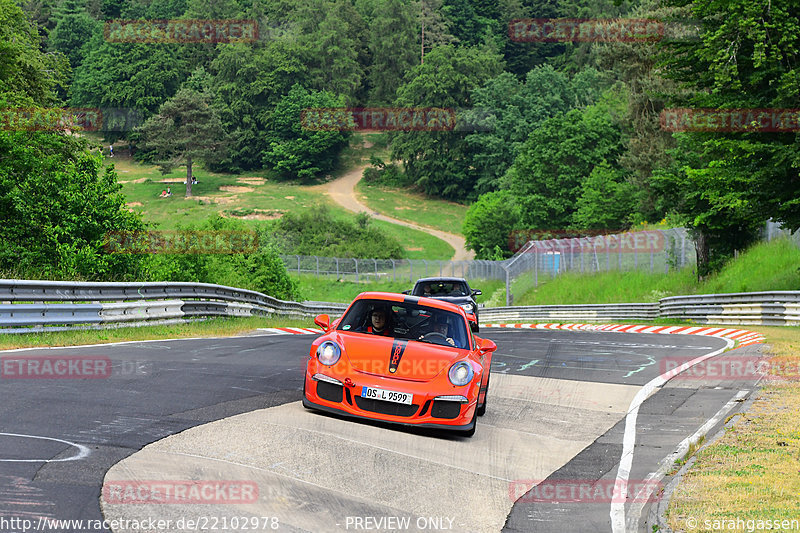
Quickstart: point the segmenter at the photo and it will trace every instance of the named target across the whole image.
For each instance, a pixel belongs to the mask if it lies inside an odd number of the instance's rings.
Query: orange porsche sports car
[[[475,337],[471,331],[464,310],[453,304],[434,299],[390,293],[366,292],[357,296],[341,318],[331,323],[328,315],[320,315],[314,320],[326,333],[314,341],[311,347],[305,377],[303,403],[304,407],[355,417],[360,417],[413,426],[451,430],[470,436],[475,433],[476,417],[485,413],[492,355],[497,346],[491,340]]]

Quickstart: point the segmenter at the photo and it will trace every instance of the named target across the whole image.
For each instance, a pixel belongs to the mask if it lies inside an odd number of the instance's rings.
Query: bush
[[[299,297],[297,283],[290,278],[276,248],[268,228],[254,230],[241,221],[214,216],[197,226],[180,227],[178,231],[237,231],[242,232],[257,231],[257,247],[252,251],[227,254],[203,254],[191,253],[150,256],[149,267],[149,279],[155,281],[177,281],[219,284],[256,291],[284,300],[293,300]]]
[[[138,231],[144,228],[141,218],[127,209],[114,171],[103,167],[102,156],[89,151],[85,142],[70,136],[51,133],[21,132],[7,132],[0,129],[0,208],[4,222],[0,225],[0,269],[21,278],[102,280],[130,280],[141,276],[142,256],[112,253],[106,247],[109,233],[121,231]]]
[[[400,188],[407,187],[412,184],[405,173],[401,171],[399,167],[393,163],[386,164],[383,160],[376,156],[371,156],[370,161],[371,166],[364,169],[363,176],[364,181],[373,185],[382,185]]]
[[[275,233],[278,249],[287,254],[386,259],[402,258],[405,254],[400,243],[380,230],[370,225],[370,217],[366,214],[360,214],[348,219],[335,218],[325,206],[318,206],[302,213],[287,213],[276,224]]]
[[[520,212],[510,191],[502,190],[484,194],[469,208],[465,216],[462,230],[466,241],[466,247],[475,251],[477,259],[503,259],[512,255],[509,246],[512,231],[519,226]]]

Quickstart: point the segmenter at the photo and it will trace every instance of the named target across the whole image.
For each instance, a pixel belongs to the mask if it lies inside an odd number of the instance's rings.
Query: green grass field
[[[352,219],[354,215],[334,203],[317,187],[276,181],[268,171],[252,172],[239,175],[214,173],[197,166],[193,171],[199,182],[192,187],[192,198],[185,198],[185,166],[163,176],[156,166],[138,164],[120,154],[106,161],[115,166],[129,208],[142,213],[145,221],[153,224],[159,229],[174,229],[179,225],[197,223],[215,214],[238,218],[252,225],[261,225],[280,217],[283,213],[309,209],[324,205],[337,217]],[[373,219],[373,224],[398,240],[410,259],[450,259],[455,251],[449,244],[427,233]],[[169,186],[173,196],[162,198],[159,194]]]
[[[423,194],[410,192],[406,190],[368,184],[362,181],[356,187],[356,192],[362,196],[362,201],[372,209],[392,217],[446,232],[460,234],[468,206],[429,197]]]

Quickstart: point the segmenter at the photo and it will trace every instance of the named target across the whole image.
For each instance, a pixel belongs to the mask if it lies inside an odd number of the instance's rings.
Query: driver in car
[[[444,338],[451,346],[455,346],[455,342],[453,338],[449,336],[449,326],[446,317],[441,315],[437,315],[435,322],[431,331],[419,337],[420,341],[429,335],[440,336]]]
[[[392,336],[390,328],[388,324],[387,315],[386,311],[379,308],[377,308],[372,310],[370,317],[370,323],[366,329],[367,333],[386,336]]]

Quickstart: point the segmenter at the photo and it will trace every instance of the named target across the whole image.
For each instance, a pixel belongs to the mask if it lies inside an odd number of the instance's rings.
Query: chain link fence
[[[331,258],[318,256],[286,255],[281,256],[289,272],[319,276],[334,276],[338,279],[365,282],[383,280],[414,282],[421,277],[440,276],[462,277],[469,280],[488,279],[503,280],[506,286],[505,305],[513,305],[514,292],[521,293],[545,280],[567,272],[593,273],[598,272],[642,270],[652,273],[661,272],[665,273],[697,264],[694,242],[684,227],[662,230],[651,230],[585,237],[528,241],[511,258],[501,261],[479,260],[452,261],[432,260]],[[793,234],[770,221],[765,227],[763,238],[767,240],[788,236],[800,247],[800,232]]]
[[[449,276],[470,279],[505,279],[502,262],[485,260],[470,260],[458,261],[436,260],[382,259],[334,258],[329,257],[294,255],[280,255],[289,273],[313,275],[317,277],[324,276],[334,276],[338,279],[360,282],[375,281],[408,281],[412,283],[421,277],[440,276]]]

